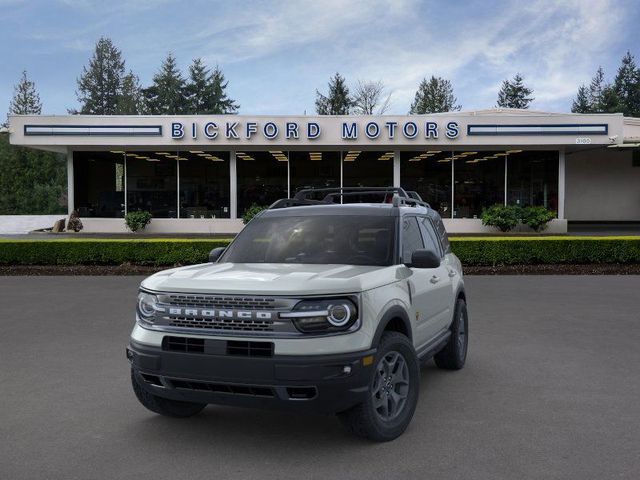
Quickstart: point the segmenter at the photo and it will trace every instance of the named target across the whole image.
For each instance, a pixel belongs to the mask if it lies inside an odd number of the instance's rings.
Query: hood
[[[310,264],[245,264],[224,263],[220,264],[203,264],[162,271],[150,276],[142,282],[142,287],[155,291],[204,293],[278,295],[307,295],[345,293],[356,293],[392,283],[399,279],[398,266],[381,267],[377,266],[330,265]]]

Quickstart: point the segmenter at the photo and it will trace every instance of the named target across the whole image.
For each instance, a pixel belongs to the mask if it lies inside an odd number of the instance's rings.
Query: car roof
[[[396,207],[388,203],[352,203],[348,204],[308,205],[271,209],[264,210],[261,216],[269,218],[274,217],[307,216],[336,215],[367,216],[389,216],[396,217],[400,215],[411,214],[409,213],[428,215],[435,212],[431,209],[421,206],[404,206]]]

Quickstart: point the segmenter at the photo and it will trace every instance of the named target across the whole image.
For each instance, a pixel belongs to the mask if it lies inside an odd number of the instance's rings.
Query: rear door
[[[430,218],[420,216],[418,219],[425,244],[425,248],[432,250],[440,256],[441,260],[441,264],[436,273],[437,279],[436,285],[438,293],[437,300],[437,307],[434,320],[435,325],[441,330],[448,328],[452,318],[453,298],[453,285],[451,271],[445,260],[446,251],[440,240],[433,223]]]

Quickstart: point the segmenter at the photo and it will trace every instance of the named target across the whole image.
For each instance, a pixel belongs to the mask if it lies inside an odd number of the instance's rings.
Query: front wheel
[[[403,433],[412,419],[418,401],[420,373],[419,368],[419,362],[412,344],[406,336],[395,332],[385,332],[382,336],[375,360],[376,367],[371,380],[366,401],[347,411],[338,414],[340,421],[355,435],[375,441],[381,442],[393,440]]]
[[[194,416],[203,410],[207,406],[204,404],[172,400],[160,397],[149,392],[142,387],[133,369],[131,369],[131,375],[132,387],[137,398],[141,404],[149,410],[155,413],[166,416],[180,418],[184,418]]]

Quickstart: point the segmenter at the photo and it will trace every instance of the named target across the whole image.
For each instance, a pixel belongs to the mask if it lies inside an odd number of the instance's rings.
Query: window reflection
[[[379,151],[361,151],[354,150],[343,152],[343,187],[350,187],[358,186],[371,187],[387,187],[393,185],[393,160],[394,156],[393,151],[389,150]],[[359,202],[379,202],[385,199],[379,195],[359,195],[355,196],[344,197],[344,203]]]
[[[480,218],[483,209],[492,205],[504,203],[504,176],[505,152],[479,151],[465,151],[461,152],[454,152],[453,158],[454,164],[454,218]]]
[[[288,152],[276,151],[254,151],[246,152],[242,151],[236,153],[237,183],[237,209],[238,217],[241,218],[245,211],[253,204],[267,206],[277,200],[288,196]]]
[[[425,150],[423,151],[401,152],[401,186],[408,191],[417,191],[423,200],[430,204],[430,206],[438,211],[442,217],[451,218],[451,151]]]
[[[145,210],[150,212],[154,218],[177,218],[177,163],[179,156],[176,152],[152,152],[148,151],[132,152],[126,152],[127,160],[127,211]]]
[[[523,206],[544,206],[557,212],[558,200],[558,173],[559,155],[557,151],[533,151],[509,150],[507,171],[508,183],[508,192],[507,199],[508,203]]]
[[[195,150],[186,152],[179,152],[180,212],[180,218],[230,218],[230,212],[229,152],[199,151]]]
[[[291,195],[295,195],[299,189],[312,187],[316,188],[335,187],[340,187],[340,152],[320,151],[307,152],[289,151],[290,168]]]
[[[124,214],[124,152],[120,151],[112,152],[74,152],[73,156],[74,174],[74,207],[78,212],[80,217],[91,217],[122,218]]]

